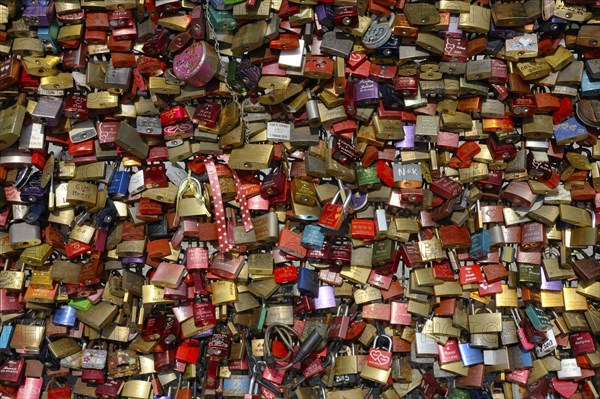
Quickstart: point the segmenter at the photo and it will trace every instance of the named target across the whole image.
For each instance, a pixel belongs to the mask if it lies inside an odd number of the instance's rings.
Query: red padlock
[[[348,329],[348,331],[346,335],[346,340],[352,340],[360,335],[364,330],[366,326],[366,322],[362,320],[355,320],[355,321],[351,323]]]
[[[180,361],[185,363],[194,364],[198,361],[198,357],[200,352],[200,348],[197,340],[190,340],[179,345],[177,349],[176,355],[176,359]]]
[[[297,268],[292,265],[290,266],[283,266],[275,268],[273,272],[273,276],[276,283],[281,284],[286,283],[297,280]]]
[[[375,221],[371,219],[352,219],[350,230],[352,238],[361,239],[375,239]]]
[[[336,204],[341,195],[341,191],[338,191],[334,197],[331,202],[327,203],[324,208],[318,223],[322,227],[333,230],[339,230],[345,218],[345,211],[349,203],[351,197],[352,196],[348,195],[343,205]]]
[[[348,333],[350,321],[350,317],[348,315],[348,311],[350,309],[346,306],[340,306],[337,311],[336,316],[331,317],[331,322],[329,326],[327,338],[330,339],[345,339]]]
[[[197,327],[215,326],[216,322],[215,311],[214,307],[211,302],[197,302],[192,305],[194,322]]]
[[[373,347],[369,349],[368,361],[368,365],[372,367],[384,370],[389,370],[391,366],[392,354],[392,340],[389,336],[385,335],[378,335],[375,339],[373,343]],[[388,340],[388,344],[386,349],[381,349],[377,347],[380,338],[382,337]]]
[[[476,142],[472,141],[467,141],[458,147],[456,155],[460,159],[464,162],[472,160],[472,158],[480,152],[481,152],[481,147]]]
[[[271,345],[271,352],[274,357],[277,358],[283,359],[284,358],[288,355],[288,351],[285,345],[276,338],[275,339]]]
[[[468,265],[464,266],[459,269],[459,278],[461,285],[469,284],[474,283],[478,283],[484,281],[484,278],[482,274],[480,265],[476,264],[471,264],[473,265]]]

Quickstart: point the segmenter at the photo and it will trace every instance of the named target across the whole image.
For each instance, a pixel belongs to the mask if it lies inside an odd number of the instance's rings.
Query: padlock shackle
[[[379,338],[384,338],[388,340],[388,344],[387,348],[383,348],[390,352],[392,351],[393,342],[391,337],[385,334],[380,334],[376,336],[373,342],[373,346],[372,347],[377,349],[379,348],[378,344]]]

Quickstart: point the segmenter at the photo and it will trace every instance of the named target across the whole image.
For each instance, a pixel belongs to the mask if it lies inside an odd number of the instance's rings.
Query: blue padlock
[[[483,353],[481,349],[477,348],[471,346],[467,341],[466,343],[459,343],[459,350],[463,364],[464,366],[468,367],[477,364],[483,363]]]
[[[469,389],[468,392],[470,399],[491,399],[491,397],[488,393],[488,391],[481,389]]]
[[[533,367],[533,362],[531,352],[525,350],[519,345],[515,345],[508,348],[509,352],[510,365],[512,369],[521,368],[529,368]]]
[[[395,90],[392,85],[386,84],[381,84],[379,87],[380,93],[382,97],[383,104],[385,109],[392,110],[399,110],[403,108],[405,104],[404,99],[397,94]]]
[[[111,182],[108,188],[108,194],[117,198],[121,198],[126,196],[127,194],[129,183],[132,175],[128,172],[123,170],[120,170],[115,172]]]
[[[214,8],[216,10],[232,10],[234,5],[233,3],[229,4],[225,3],[225,1],[223,0],[209,0],[209,2],[210,6]]]
[[[45,51],[51,52],[56,55],[59,51],[57,39],[59,28],[57,21],[53,19],[50,24],[50,26],[38,27],[37,32],[38,38],[41,42]]]
[[[71,327],[75,326],[77,322],[76,315],[77,310],[69,305],[62,305],[57,308],[54,314],[53,321],[55,325]]]
[[[392,58],[396,58],[399,57],[399,52],[400,40],[399,36],[393,35],[388,39],[388,41],[381,46],[376,49],[376,53],[380,56]]]
[[[489,230],[483,230],[478,232],[471,236],[471,245],[469,253],[470,257],[476,260],[486,258],[490,252],[490,237]]]
[[[27,224],[35,224],[39,219],[47,207],[48,206],[44,203],[38,203],[29,207],[23,219]]]
[[[14,354],[10,346],[10,342],[13,336],[14,332],[14,325],[8,324],[3,326],[0,335],[0,353],[7,354]]]
[[[325,237],[321,230],[320,226],[312,224],[307,224],[304,229],[302,235],[301,245],[306,248],[311,249],[315,249],[319,250],[323,248],[324,242]]]
[[[118,215],[116,209],[112,200],[107,200],[107,206],[98,212],[96,216],[97,223],[97,227],[100,229],[108,230],[112,225],[115,221]]]
[[[312,298],[317,298],[319,294],[319,281],[317,271],[311,270],[303,267],[299,269],[298,275],[297,286],[299,292]]]
[[[594,79],[590,76],[589,71],[585,69],[582,77],[581,86],[581,96],[585,98],[591,98],[600,96],[600,79]]]
[[[46,189],[41,187],[41,173],[37,173],[32,176],[22,188],[20,194],[20,199],[25,202],[30,203],[35,203],[42,202],[46,193]]]
[[[542,22],[541,24],[536,20],[535,24],[539,26],[534,30],[538,31],[550,33],[558,33],[563,32],[569,28],[570,26],[569,22],[561,18],[556,16],[552,16],[547,20]]]

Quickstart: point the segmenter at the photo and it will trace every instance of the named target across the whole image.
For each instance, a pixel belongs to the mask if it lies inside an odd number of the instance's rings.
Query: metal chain
[[[245,144],[249,143],[249,133],[248,126],[245,119],[244,108],[242,103],[240,102],[238,94],[232,87],[225,77],[225,84],[232,96],[232,99],[238,108],[242,121],[244,124],[244,142]],[[215,30],[211,20],[207,14],[206,19],[206,23],[208,27],[210,35],[214,40],[214,47],[216,52],[219,59],[220,66],[222,71],[226,74],[226,69],[220,49],[220,45],[219,41],[216,36]]]

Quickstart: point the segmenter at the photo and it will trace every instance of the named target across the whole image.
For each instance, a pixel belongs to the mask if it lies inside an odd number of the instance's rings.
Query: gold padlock
[[[229,166],[234,169],[247,170],[258,170],[267,168],[273,156],[273,145],[267,144],[247,144],[240,148],[236,148],[231,151],[229,162]]]
[[[222,281],[212,282],[212,291],[213,289],[212,301],[213,305],[218,306],[225,304],[232,303],[237,300],[237,291],[235,283],[228,281]]]
[[[164,289],[151,284],[142,286],[142,302],[145,306],[147,304],[151,305],[170,304],[175,302],[175,300],[166,299],[164,295]]]
[[[125,382],[122,389],[121,394],[122,396],[131,398],[140,399],[146,399],[149,397],[152,387],[151,381],[136,380],[130,379]]]

